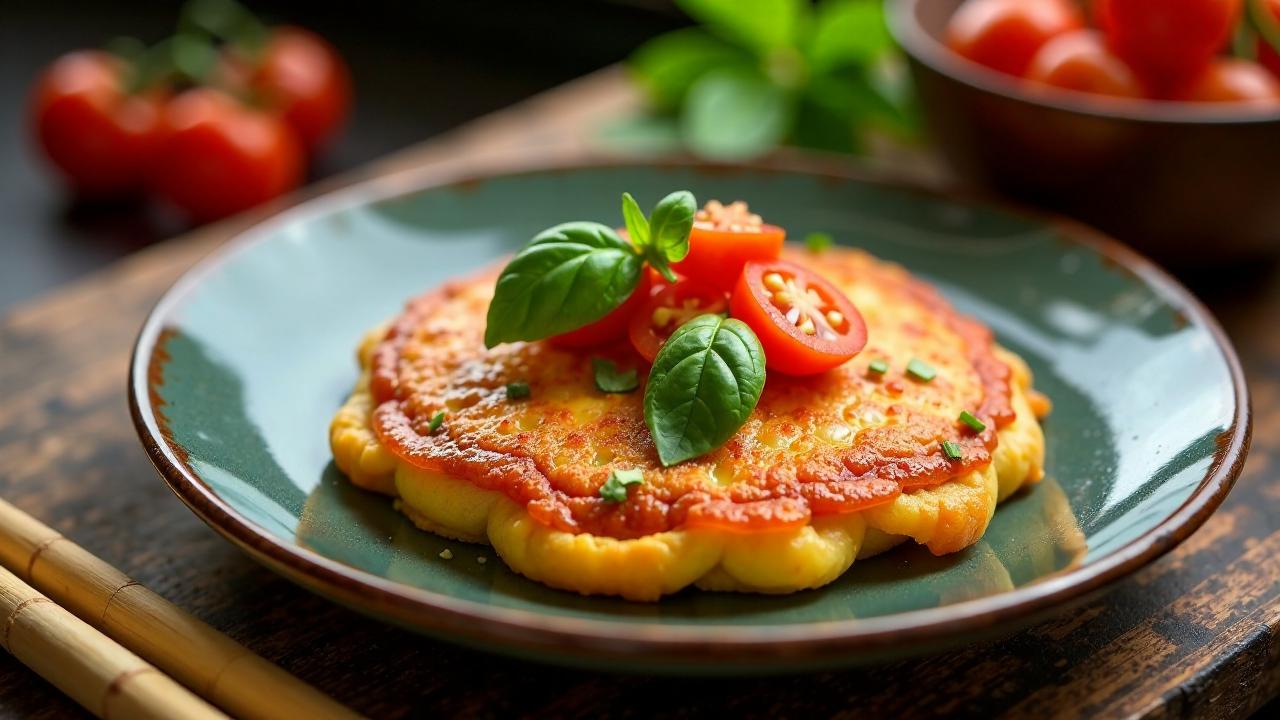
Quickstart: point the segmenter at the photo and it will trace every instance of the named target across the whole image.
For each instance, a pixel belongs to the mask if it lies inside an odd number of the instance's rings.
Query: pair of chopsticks
[[[169,602],[7,502],[0,500],[0,646],[90,711],[103,718],[226,718],[226,714],[243,718],[355,718],[359,716]]]

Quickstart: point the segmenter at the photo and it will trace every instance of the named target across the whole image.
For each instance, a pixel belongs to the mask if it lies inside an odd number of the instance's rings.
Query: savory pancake
[[[667,468],[660,463],[642,413],[643,387],[632,393],[602,393],[593,382],[592,357],[606,357],[625,369],[646,364],[626,341],[589,352],[558,350],[546,342],[512,343],[485,350],[485,320],[497,271],[449,283],[414,300],[390,326],[370,333],[359,353],[362,372],[354,393],[332,421],[331,442],[336,463],[357,485],[400,497],[397,506],[422,528],[459,540],[491,544],[509,566],[530,578],[564,589],[650,600],[692,584],[709,589],[780,593],[821,586],[841,575],[854,562],[911,538],[938,555],[958,551],[980,539],[999,501],[1042,475],[1043,437],[1034,411],[1048,404],[1031,390],[1030,374],[1022,360],[995,345],[988,329],[954,311],[934,290],[901,269],[854,250],[830,249],[820,255],[788,250],[784,258],[817,269],[856,304],[867,324],[869,343],[852,361],[818,376],[796,378],[770,372],[754,412],[728,442],[705,455]],[[644,476],[623,502],[608,502],[599,491],[613,471],[636,469]],[[509,398],[505,387],[512,383],[528,384],[529,398]],[[957,419],[963,411],[978,419],[979,431]]]

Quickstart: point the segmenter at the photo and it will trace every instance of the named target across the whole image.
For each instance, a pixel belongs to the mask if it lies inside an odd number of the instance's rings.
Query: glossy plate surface
[[[539,169],[458,181],[392,178],[319,199],[264,223],[202,263],[168,292],[142,330],[132,368],[130,399],[142,441],[175,493],[211,526],[275,570],[350,607],[435,635],[537,659],[672,671],[770,670],[852,663],[926,651],[1015,628],[1062,607],[1149,562],[1187,536],[1219,504],[1237,475],[1248,443],[1248,399],[1235,355],[1214,321],[1184,289],[1148,263],[1080,226],[910,188],[828,172],[675,164]],[[619,222],[619,194],[627,189],[645,204],[676,188],[690,188],[699,198],[744,199],[797,240],[816,230],[905,265],[994,329],[1000,341],[1027,359],[1055,409],[1046,422],[1046,482],[1002,504],[982,541],[966,551],[939,559],[914,546],[862,562],[826,589],[778,597],[686,592],[652,605],[582,597],[546,588],[510,573],[488,548],[461,544],[418,531],[393,511],[389,500],[352,488],[330,462],[326,425],[355,379],[354,345],[366,329],[397,312],[406,299],[452,276],[492,262],[546,227],[569,218]]]

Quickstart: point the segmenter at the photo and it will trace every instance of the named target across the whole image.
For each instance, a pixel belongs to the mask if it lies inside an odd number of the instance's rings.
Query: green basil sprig
[[[689,239],[697,210],[696,200],[690,191],[677,191],[668,195],[658,202],[647,219],[630,193],[623,193],[622,204],[624,222],[632,241],[648,262],[663,275],[668,282],[675,282],[676,278],[668,263],[684,260],[689,250]]]
[[[553,227],[538,234],[506,267],[499,276],[486,319],[485,344],[490,348],[505,342],[542,339],[580,328],[604,317],[628,298],[640,282],[643,260],[631,244],[621,238],[610,227],[594,222],[570,222]]]
[[[662,198],[647,219],[629,194],[623,194],[623,217],[632,240],[630,244],[609,227],[595,222],[569,222],[539,232],[500,273],[486,319],[485,344],[490,348],[506,342],[540,340],[581,328],[602,318],[622,304],[636,290],[646,261],[674,283],[675,277],[668,264],[686,257],[697,203],[689,191],[679,191]]]
[[[757,404],[765,383],[765,356],[758,339],[748,326],[737,320],[709,314],[699,316],[679,327],[665,343],[655,359],[644,395],[644,416],[663,465],[668,466],[702,455],[722,445],[742,426]]]

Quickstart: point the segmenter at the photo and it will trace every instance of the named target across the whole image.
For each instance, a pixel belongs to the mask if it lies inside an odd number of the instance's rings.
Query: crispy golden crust
[[[862,511],[812,516],[802,527],[756,533],[682,526],[622,535],[568,530],[539,516],[501,484],[490,486],[395,456],[379,439],[374,424],[375,403],[370,377],[382,331],[368,335],[359,352],[363,370],[354,392],[333,420],[330,437],[336,463],[357,485],[400,497],[397,504],[419,527],[454,539],[490,544],[513,570],[551,586],[588,594],[607,594],[648,601],[693,584],[708,590],[783,593],[825,585],[841,575],[854,562],[911,539],[942,555],[976,543],[985,530],[998,502],[1042,475],[1044,439],[1029,400],[1031,376],[1020,358],[994,347],[991,357],[1007,370],[1009,402],[1016,416],[1000,428],[989,461],[968,467],[937,486],[916,488]],[[817,381],[777,381],[771,376],[760,407],[738,438],[709,457],[665,471],[656,467],[647,433],[629,427],[628,408],[638,395],[600,395],[579,361],[534,343],[497,350],[495,363],[455,360],[456,366],[408,364],[422,373],[415,396],[440,398],[450,413],[451,438],[478,435],[488,453],[539,458],[538,466],[558,488],[593,498],[610,467],[645,467],[647,484],[670,497],[750,482],[771,465],[853,449],[900,426],[904,417],[923,417],[910,431],[933,427],[984,400],[978,371],[953,356],[967,351],[966,340],[928,323],[936,319],[914,305],[904,315],[874,282],[856,283],[849,273],[871,267],[865,255],[840,255],[852,270],[823,266],[826,276],[840,279],[866,315],[874,343],[847,367]],[[885,387],[900,376],[871,381],[862,370],[875,357],[893,358],[896,372],[913,355],[939,367],[939,378],[927,386],[904,380],[901,394]],[[501,385],[516,378],[530,382],[535,399],[518,403],[507,401]],[[456,311],[436,318],[443,325],[464,324],[465,315]],[[460,291],[487,298],[473,283]],[[447,327],[435,327],[436,337],[451,337]],[[416,352],[427,353],[428,332]],[[937,343],[925,342],[933,331],[942,337]],[[901,270],[879,266],[896,277]]]

